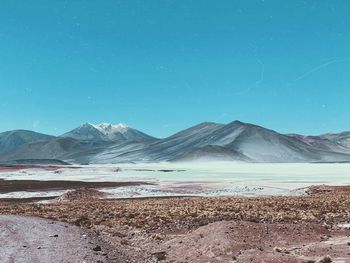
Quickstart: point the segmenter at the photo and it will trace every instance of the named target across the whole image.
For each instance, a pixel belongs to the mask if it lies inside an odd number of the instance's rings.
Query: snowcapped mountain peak
[[[121,136],[125,134],[129,131],[129,127],[123,123],[119,123],[114,125],[109,123],[103,123],[97,124],[87,123],[81,126],[80,125],[80,130],[83,129],[87,129],[89,132],[91,128],[96,130],[96,131],[100,133],[100,137],[109,140],[121,139]]]
[[[103,123],[95,125],[96,126],[98,126],[100,128],[105,129],[109,129],[113,127],[113,125],[109,123]]]
[[[113,136],[118,133],[124,134],[128,132],[130,128],[126,125],[122,123],[115,124],[115,125],[108,123],[103,122],[105,123],[95,124],[91,124],[91,126],[98,130],[103,134],[110,139],[112,139]]]
[[[117,132],[124,133],[128,131],[129,129],[130,128],[126,125],[122,123],[120,123],[113,125],[109,123],[102,123],[95,126],[97,126],[98,127],[104,131],[104,132],[108,133],[113,132]]]
[[[125,124],[121,123],[116,124],[114,125],[109,123],[105,123],[95,124],[87,122],[87,123],[84,124],[78,127],[78,129],[95,129],[99,131],[104,134],[115,133],[115,132],[124,133],[126,132],[131,128]]]
[[[85,123],[77,128],[63,135],[63,137],[70,137],[75,139],[84,140],[110,141],[145,141],[154,140],[154,138],[148,135],[142,133],[136,130],[131,128],[125,124],[121,123],[115,124],[105,123],[95,124],[89,123]]]

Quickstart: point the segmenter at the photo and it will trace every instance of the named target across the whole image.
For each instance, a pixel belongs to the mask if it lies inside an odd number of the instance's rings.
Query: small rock
[[[53,234],[55,235],[51,235],[48,237],[58,237],[58,234]]]
[[[41,249],[41,246],[38,246],[37,249]]]
[[[282,252],[282,248],[278,247],[275,247],[273,250],[276,252],[281,253]]]
[[[152,253],[152,256],[156,258],[157,262],[160,261],[165,260],[166,258],[166,252],[162,251],[160,252],[158,252]]]
[[[332,261],[331,257],[327,255],[328,256],[324,256],[319,259],[318,259],[317,263],[331,263]]]
[[[32,208],[35,209],[41,209],[41,205],[37,203],[33,203],[35,204],[32,204]]]
[[[280,253],[290,254],[290,251],[285,248],[277,247],[276,248],[275,246],[274,251]]]
[[[130,242],[128,240],[124,239],[123,238],[120,242],[122,245],[127,246],[125,245],[130,245]]]
[[[152,237],[157,240],[163,240],[163,237],[159,234],[154,234]]]
[[[98,245],[96,245],[93,249],[93,251],[101,251],[102,250],[100,246]]]

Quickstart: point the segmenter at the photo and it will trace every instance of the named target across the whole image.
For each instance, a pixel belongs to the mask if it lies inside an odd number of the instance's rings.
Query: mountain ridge
[[[149,140],[156,140],[156,138],[141,132],[126,125],[121,123],[114,125],[108,123],[94,124],[86,123],[60,136],[63,137],[69,137],[80,140],[90,140],[111,141],[132,140],[136,141]]]
[[[0,154],[2,154],[12,150],[24,144],[28,143],[42,140],[46,140],[54,138],[55,136],[48,135],[28,130],[20,129],[16,129],[18,130],[7,131],[0,133]]]
[[[86,123],[60,136],[52,136],[21,130],[25,134],[29,133],[32,137],[12,146],[8,151],[0,153],[0,161],[22,160],[29,159],[46,159],[50,158],[75,163],[105,163],[138,162],[185,161],[198,161],[223,160],[245,162],[350,162],[350,132],[343,132],[338,134],[332,133],[316,136],[311,136],[296,134],[282,134],[270,129],[257,125],[236,120],[226,124],[211,122],[203,122],[188,128],[162,139],[156,138],[123,124],[114,125],[106,123],[96,124]],[[5,146],[4,136],[0,137],[0,147],[2,142]],[[8,135],[16,131],[8,131]]]

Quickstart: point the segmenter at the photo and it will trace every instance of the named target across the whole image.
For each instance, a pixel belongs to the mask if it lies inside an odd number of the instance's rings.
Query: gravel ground
[[[103,247],[100,240],[79,227],[64,223],[35,217],[31,217],[8,215],[0,215],[0,262],[5,263],[10,263],[14,262],[23,263],[37,263],[60,262],[65,263],[72,262],[112,262],[108,259],[108,255],[103,252]],[[123,262],[116,259],[113,262]],[[102,247],[100,250],[98,246]]]

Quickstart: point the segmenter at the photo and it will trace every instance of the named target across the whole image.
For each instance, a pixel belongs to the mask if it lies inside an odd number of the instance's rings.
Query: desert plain
[[[350,262],[350,189],[348,182],[350,164],[234,164],[230,163],[172,164],[138,164],[91,166],[2,167],[0,173],[0,262],[7,262],[244,262]]]

